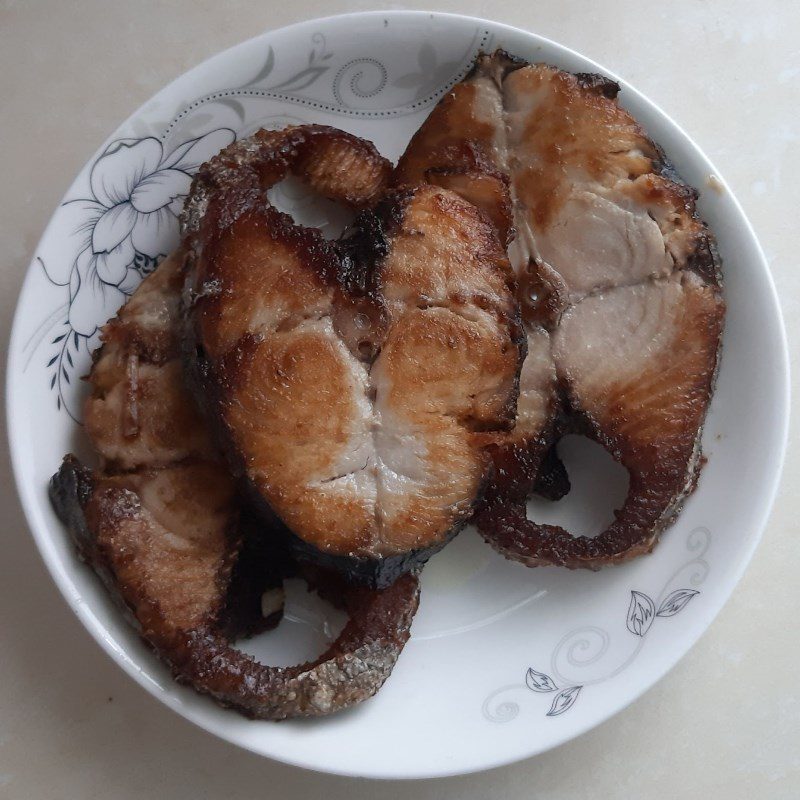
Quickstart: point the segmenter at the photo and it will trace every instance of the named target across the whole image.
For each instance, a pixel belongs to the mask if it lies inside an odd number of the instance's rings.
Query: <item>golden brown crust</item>
[[[391,164],[379,154],[371,143],[336,129],[319,125],[305,125],[285,128],[277,131],[260,130],[246,139],[233,143],[199,169],[195,177],[182,216],[183,232],[194,250],[205,243],[194,238],[200,231],[200,220],[212,221],[214,230],[223,230],[245,213],[264,206],[263,189],[276,184],[291,172],[304,180],[322,195],[357,208],[372,206],[382,193],[391,171]]]
[[[561,527],[541,525],[526,518],[525,494],[503,487],[495,491],[476,519],[486,540],[504,554],[529,565],[554,563],[570,567],[596,568],[604,564],[620,562],[651,550],[665,527],[675,518],[686,495],[694,488],[700,466],[699,438],[713,387],[719,342],[724,318],[724,304],[716,292],[692,276],[657,283],[644,291],[662,296],[657,301],[670,311],[662,326],[640,345],[649,352],[641,369],[634,365],[626,372],[608,365],[618,355],[603,347],[602,329],[596,328],[590,357],[575,339],[572,329],[580,326],[579,316],[605,317],[605,328],[614,328],[619,306],[635,304],[637,286],[615,290],[622,296],[613,307],[603,298],[592,298],[577,306],[559,331],[556,351],[562,365],[568,405],[572,418],[567,429],[585,434],[602,444],[631,474],[627,499],[610,526],[595,537],[574,537]]]
[[[175,630],[215,624],[222,607],[231,569],[238,550],[237,514],[232,486],[224,472],[215,465],[200,463],[104,478],[95,478],[93,491],[84,509],[87,527],[93,534],[93,554],[112,574],[122,596],[135,615],[145,637],[166,626]]]
[[[304,320],[324,315],[330,309],[332,286],[338,263],[335,250],[316,230],[300,228],[287,216],[268,206],[243,213],[236,222],[214,234],[202,250],[202,256],[192,258],[188,275],[192,317],[207,358],[218,360],[233,348],[245,329],[258,326],[268,329],[279,326],[287,331]]]
[[[56,510],[69,527],[80,555],[98,574],[145,640],[170,667],[176,679],[247,715],[267,719],[323,715],[372,697],[386,679],[406,641],[418,600],[418,580],[408,575],[384,593],[351,588],[320,572],[309,584],[322,587],[327,597],[350,612],[350,622],[330,648],[312,663],[277,669],[259,663],[232,647],[233,638],[275,626],[282,616],[282,580],[295,569],[282,544],[266,537],[263,524],[247,526],[245,541],[240,498],[209,437],[207,428],[184,384],[180,362],[178,298],[182,284],[182,252],[171,257],[146,279],[117,317],[108,324],[89,379],[93,390],[86,408],[87,433],[103,459],[106,473],[91,473],[69,456],[51,483],[50,495]],[[275,599],[265,613],[262,600],[266,589]]]
[[[93,391],[86,405],[87,433],[102,459],[105,472],[92,474],[69,456],[51,483],[53,506],[68,525],[81,557],[98,573],[144,639],[170,667],[176,679],[249,716],[270,719],[327,714],[365,700],[377,691],[387,678],[409,634],[409,627],[418,602],[418,582],[408,575],[385,593],[351,588],[320,572],[309,582],[350,613],[350,622],[329,649],[311,663],[277,669],[259,663],[232,647],[234,637],[274,627],[282,615],[282,580],[296,569],[281,543],[265,536],[264,524],[244,524],[240,499],[182,377],[179,313],[184,253],[179,250],[144,281],[125,307],[104,329],[89,379]],[[289,301],[290,314],[304,315],[315,287],[285,280],[274,292]],[[258,236],[241,237],[231,268],[244,280],[255,278],[247,257],[250,244],[257,249]],[[229,315],[241,314],[247,297],[264,286],[257,284],[245,286],[244,305],[227,308]],[[323,169],[312,176],[317,186],[333,179]],[[300,246],[286,225],[289,236],[284,256]],[[230,375],[244,381],[247,371],[232,363]],[[268,590],[274,602],[264,610],[264,590]],[[224,347],[226,329],[221,325],[217,341]],[[367,191],[369,180],[362,182],[359,192]],[[314,350],[303,353],[309,363]]]
[[[419,602],[419,584],[415,575],[405,574],[387,588],[379,590],[360,589],[348,585],[337,587],[339,601],[346,607],[350,618],[342,632],[328,649],[316,659],[301,665],[284,668],[265,667],[251,657],[230,647],[222,638],[210,631],[196,630],[187,632],[168,640],[169,660],[177,679],[250,717],[275,720],[297,717],[317,717],[350,707],[374,695],[388,677],[409,636],[409,628]]]

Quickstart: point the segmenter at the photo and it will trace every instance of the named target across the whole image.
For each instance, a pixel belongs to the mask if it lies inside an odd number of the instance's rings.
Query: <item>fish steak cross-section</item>
[[[522,369],[516,426],[492,445],[496,474],[477,519],[484,538],[508,557],[531,565],[550,564],[594,568],[649,551],[694,487],[701,462],[700,439],[716,376],[725,310],[719,262],[711,235],[695,210],[696,193],[681,182],[662,151],[617,100],[619,85],[599,75],[571,74],[545,64],[530,64],[501,51],[479,57],[472,73],[440,102],[411,141],[394,174],[397,187],[422,181],[449,186],[480,207],[509,243],[529,349]],[[629,495],[610,526],[595,536],[575,536],[556,526],[540,525],[526,517],[526,498],[534,491],[557,497],[569,487],[552,447],[567,432],[583,433],[601,443],[630,473]]]
[[[389,193],[376,204],[385,162],[359,140],[327,128],[310,126],[262,134],[231,146],[199,171],[184,215],[189,271],[185,301],[188,318],[188,353],[195,382],[235,472],[244,478],[263,514],[281,521],[299,554],[374,585],[384,585],[443,546],[471,515],[489,472],[486,443],[513,423],[524,343],[510,265],[492,224],[454,192],[427,184]],[[300,227],[265,201],[265,191],[290,170],[328,197],[366,209],[339,242],[326,241],[317,230]],[[344,150],[355,154],[347,169],[336,171]]]

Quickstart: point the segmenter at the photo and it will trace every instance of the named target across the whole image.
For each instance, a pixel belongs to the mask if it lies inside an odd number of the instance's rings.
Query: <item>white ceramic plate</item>
[[[478,51],[502,47],[531,61],[542,60],[570,70],[608,72],[585,58],[541,37],[491,22],[443,14],[390,12],[358,14],[312,21],[259,36],[210,59],[165,88],[124,123],[79,174],[39,244],[22,291],[13,329],[8,370],[8,421],[16,479],[29,524],[50,572],[74,611],[106,651],[148,691],[189,720],[234,743],[282,761],[323,771],[373,777],[429,777],[480,770],[531,756],[575,737],[623,708],[663,676],[700,636],[725,602],[750,559],[771,505],[783,459],[788,407],[787,356],[778,305],[765,260],[741,209],[709,162],[673,121],[623,81],[622,101],[662,145],[685,179],[700,189],[699,209],[718,237],[724,264],[729,309],[721,373],[703,441],[709,460],[695,494],[652,555],[596,574],[549,568],[531,570],[501,559],[469,529],[428,564],[423,579],[423,598],[410,643],[379,696],[356,709],[323,721],[278,723],[250,722],[175,684],[123,620],[92,573],[77,561],[67,535],[49,506],[45,489],[64,452],[84,449],[79,420],[82,381],[101,325],[177,240],[176,213],[197,166],[224,145],[261,127],[303,122],[329,123],[373,140],[386,156],[395,159],[438,99],[465,74]],[[568,519],[571,530],[599,530],[626,489],[616,469],[599,469],[610,481],[599,486],[589,467],[610,459],[574,438],[561,447],[576,486],[568,501],[536,512],[542,520]],[[250,643],[247,649],[275,663],[292,663],[322,645],[332,620],[301,588],[292,587],[288,620],[277,632]],[[305,223],[328,224],[330,208],[287,186],[277,192],[277,201]]]

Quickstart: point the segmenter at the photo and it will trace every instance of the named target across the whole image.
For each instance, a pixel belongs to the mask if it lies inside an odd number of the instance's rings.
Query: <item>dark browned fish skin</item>
[[[453,192],[427,185],[390,192],[360,216],[341,242],[326,242],[318,231],[298,226],[263,200],[273,182],[292,170],[312,182],[332,172],[318,162],[330,158],[332,134],[312,126],[265,134],[231,147],[201,170],[187,204],[184,243],[188,252],[186,353],[189,373],[234,471],[243,477],[264,517],[278,518],[299,556],[340,569],[371,586],[384,586],[440,549],[469,518],[489,467],[484,451],[487,435],[508,427],[513,418],[524,345],[510,267],[491,224],[476,209]],[[339,131],[335,159],[355,165],[354,173],[373,176],[354,191],[346,174],[337,173],[324,184],[327,195],[362,207],[373,204],[389,171],[374,168],[374,156],[361,141]]]
[[[484,210],[501,231],[516,231],[512,250],[518,277],[518,294],[528,335],[528,357],[522,367],[516,429],[491,445],[496,475],[476,520],[482,533],[502,554],[525,563],[595,568],[649,551],[696,484],[700,460],[700,437],[716,374],[724,316],[720,264],[713,237],[696,212],[697,193],[682,182],[662,151],[616,101],[620,85],[598,74],[570,74],[542,64],[531,65],[500,51],[479,57],[472,73],[440,102],[412,140],[395,173],[395,183],[432,178],[440,169],[467,174],[484,166],[488,174],[505,173],[513,206],[513,219],[505,199]],[[553,447],[561,436],[576,431],[600,442],[631,473],[629,496],[610,527],[595,537],[574,537],[560,528],[537,524],[526,517],[526,499],[533,490],[557,499],[569,486]]]

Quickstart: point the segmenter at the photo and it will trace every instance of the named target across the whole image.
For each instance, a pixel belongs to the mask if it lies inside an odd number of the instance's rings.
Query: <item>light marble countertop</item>
[[[698,644],[661,683],[621,714],[579,739],[535,759],[480,775],[409,784],[368,782],[312,774],[265,760],[217,740],[166,709],[132,682],[101,652],[60,598],[34,548],[14,492],[7,456],[0,463],[0,507],[4,519],[0,590],[0,798],[240,798],[265,797],[358,800],[375,796],[432,800],[484,798],[559,800],[674,797],[776,800],[800,797],[800,636],[800,553],[796,530],[800,499],[794,487],[800,475],[800,450],[794,425],[782,487],[764,539],[734,597]],[[702,147],[731,185],[758,233],[777,282],[788,329],[794,374],[800,349],[800,273],[797,269],[800,168],[800,6],[785,0],[677,0],[659,4],[637,0],[472,0],[376,4],[365,0],[294,0],[290,3],[239,0],[148,2],[0,0],[0,176],[0,318],[3,358],[19,286],[43,227],[73,176],[112,129],[161,86],[207,56],[262,31],[320,15],[377,8],[430,8],[488,17],[537,32],[576,49],[629,80],[676,119]]]

